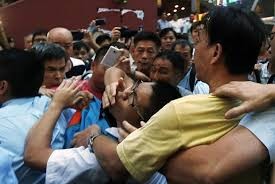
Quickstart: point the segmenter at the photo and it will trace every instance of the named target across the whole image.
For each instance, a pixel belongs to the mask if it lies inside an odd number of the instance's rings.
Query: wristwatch
[[[96,133],[92,135],[91,136],[88,141],[88,146],[90,151],[93,152],[93,143],[96,138],[101,135],[103,134],[100,133]]]

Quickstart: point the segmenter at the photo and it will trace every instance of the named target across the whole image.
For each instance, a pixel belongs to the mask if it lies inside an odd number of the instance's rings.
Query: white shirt
[[[268,150],[269,151],[270,161],[273,162],[275,161],[275,106],[274,106],[262,112],[255,112],[249,113],[241,120],[240,124],[250,130],[265,146]]]
[[[91,153],[89,149],[83,147],[67,149],[59,150],[54,150],[49,159],[47,163],[46,174],[46,184],[65,184],[76,180],[78,184],[83,183],[93,183],[98,184],[107,183],[109,180],[109,178],[99,164],[94,153]],[[166,178],[159,173],[155,173],[145,184],[167,184]],[[105,130],[115,137],[119,136],[117,128],[112,127]]]
[[[181,33],[183,28],[183,21],[180,19],[176,20],[175,22],[175,20],[171,20],[170,23],[172,27],[176,33]]]

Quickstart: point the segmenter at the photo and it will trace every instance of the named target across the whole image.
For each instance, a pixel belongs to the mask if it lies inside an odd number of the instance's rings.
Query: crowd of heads
[[[88,73],[88,90],[93,93],[95,97],[100,98],[104,93],[106,85],[106,73],[111,68],[115,68],[125,76],[130,78],[130,83],[124,82],[122,87],[115,93],[116,104],[108,109],[115,119],[120,123],[126,120],[139,127],[139,121],[147,121],[164,106],[171,101],[179,98],[183,95],[179,89],[183,88],[192,94],[189,88],[180,85],[183,80],[196,82],[201,81],[209,85],[211,93],[218,86],[234,80],[245,80],[253,70],[263,45],[269,37],[262,21],[255,13],[229,7],[217,7],[207,13],[201,21],[193,22],[187,37],[179,34],[171,27],[158,30],[160,32],[136,31],[134,35],[124,37],[121,31],[119,37],[104,33],[95,26],[93,31],[83,31],[83,39],[74,40],[71,31],[65,28],[57,27],[47,31],[39,30],[25,36],[25,51],[17,49],[4,50],[0,52],[0,105],[11,98],[35,97],[41,93],[41,88],[55,90],[66,79],[80,75],[84,79]],[[107,66],[102,62],[111,47],[117,48],[121,54],[112,66]],[[275,50],[275,41],[270,39],[271,51]],[[190,70],[195,71],[194,79],[191,79]],[[112,32],[119,32],[123,28],[114,28]],[[96,109],[101,111],[101,106]],[[164,13],[161,19],[165,19]],[[179,19],[175,16],[174,20]]]

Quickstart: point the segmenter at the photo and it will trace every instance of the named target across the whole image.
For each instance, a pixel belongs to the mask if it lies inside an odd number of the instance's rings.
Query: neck
[[[275,74],[275,64],[274,64],[270,62],[268,64],[268,70],[271,74]]]
[[[2,104],[14,98],[6,93],[5,93],[1,95],[0,96],[0,104]]]
[[[96,86],[93,76],[88,82],[91,89],[96,92],[101,93],[105,92],[104,91],[104,89],[102,89]]]
[[[248,79],[248,75],[231,75],[227,74],[229,75],[221,75],[219,76],[217,75],[210,80],[209,79],[208,84],[210,89],[210,93],[211,93],[217,89],[219,87],[232,81],[247,81]]]

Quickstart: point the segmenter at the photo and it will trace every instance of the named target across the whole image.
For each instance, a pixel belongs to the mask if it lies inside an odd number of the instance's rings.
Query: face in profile
[[[142,83],[141,82],[137,82],[132,85],[133,86],[128,86],[127,88],[122,91],[118,92],[116,98],[116,104],[110,108],[110,111],[117,121],[119,127],[121,122],[125,120],[137,127],[141,126],[139,125],[140,121],[144,119],[144,115],[147,108],[149,107],[150,103],[150,98],[153,92],[152,87],[153,83],[146,82]]]
[[[64,79],[65,77],[65,72],[66,62],[65,58],[61,58],[63,59],[55,59],[47,61],[45,61],[44,68],[45,68],[44,75],[43,85],[45,85],[47,89],[48,88],[54,88],[59,86]]]

